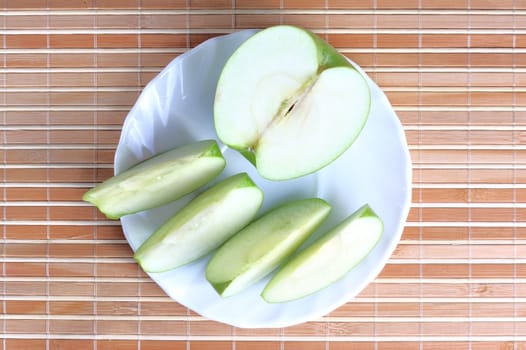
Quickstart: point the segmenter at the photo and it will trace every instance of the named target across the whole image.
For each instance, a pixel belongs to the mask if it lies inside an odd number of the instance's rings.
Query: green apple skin
[[[310,31],[306,31],[306,33],[311,36],[316,45],[319,57],[318,56],[319,68],[319,72],[330,68],[339,67],[347,67],[354,68],[345,57],[329,44],[318,36]]]
[[[204,140],[181,146],[154,156],[105,181],[83,194],[83,200],[93,204],[110,219],[118,219],[123,216],[154,208],[176,200],[208,183],[222,172],[226,165],[225,160],[215,140]]]
[[[319,238],[305,249],[300,252],[280,268],[267,284],[262,293],[263,299],[270,303],[282,303],[302,298],[325,288],[343,277],[356,266],[369,254],[379,241],[383,233],[383,222],[368,205],[364,205],[334,228]]]
[[[226,62],[218,82],[214,104],[214,122],[217,134],[223,143],[238,151],[254,165],[262,177],[272,180],[286,180],[310,174],[328,165],[349,148],[361,132],[368,118],[371,97],[367,81],[344,56],[322,39],[308,30],[288,25],[279,25],[260,31],[243,43]]]
[[[257,213],[263,201],[263,193],[246,173],[241,173],[232,176],[216,184],[197,196],[171,218],[162,225],[143,243],[135,253],[134,258],[146,272],[161,272],[171,270],[194,261],[208,254],[249,223]]]
[[[273,209],[258,219],[252,222],[218,249],[209,262],[206,269],[206,278],[221,296],[226,297],[236,294],[262,279],[276,268],[302,244],[316,229],[327,216],[331,209],[330,205],[322,199],[316,198],[310,198],[296,201],[292,201]]]

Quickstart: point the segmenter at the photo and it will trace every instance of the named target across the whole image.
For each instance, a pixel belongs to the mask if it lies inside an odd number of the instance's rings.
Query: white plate
[[[404,132],[388,100],[371,79],[367,78],[372,92],[372,108],[367,124],[356,142],[339,158],[329,166],[316,173],[299,179],[282,182],[273,182],[261,178],[250,164],[236,152],[220,144],[228,165],[219,179],[245,170],[266,193],[262,212],[277,204],[294,198],[321,197],[333,205],[333,211],[317,233],[325,231],[365,203],[369,203],[384,221],[385,229],[382,239],[368,257],[344,278],[324,290],[297,301],[280,304],[268,304],[261,299],[260,293],[268,278],[236,296],[222,299],[206,281],[204,272],[209,256],[197,262],[169,272],[150,274],[151,278],[173,299],[207,318],[239,327],[283,327],[317,319],[349,301],[379,274],[399,241],[410,206],[411,182],[411,164]],[[115,156],[115,173],[119,172],[144,159],[162,151],[196,140],[217,138],[213,124],[212,107],[217,79],[224,64],[233,51],[256,31],[247,30],[209,40],[175,59],[154,79],[147,85],[125,120]],[[191,195],[164,207],[120,218],[126,238],[134,251],[165,220],[190,199]]]

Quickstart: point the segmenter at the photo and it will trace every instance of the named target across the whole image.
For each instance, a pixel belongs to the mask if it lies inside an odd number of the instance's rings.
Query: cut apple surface
[[[297,255],[278,270],[262,292],[262,296],[266,301],[274,303],[290,301],[304,297],[320,290],[340,279],[364,259],[376,245],[383,233],[383,224],[381,220],[367,204],[358,210]]]
[[[239,292],[263,278],[273,270],[302,244],[327,216],[331,208],[329,204],[322,199],[312,198],[287,203],[272,210],[251,223],[221,246],[209,262],[206,271],[206,278],[221,296],[225,297],[230,296]]]
[[[345,58],[326,42],[309,31],[293,26],[282,25],[269,28],[257,33],[242,44],[233,54],[224,66],[217,85],[214,107],[214,119],[216,131],[221,141],[240,152],[255,165],[261,176],[273,180],[284,180],[299,177],[313,172],[329,164],[347,149],[359,135],[368,117],[370,102],[370,92],[366,80]]]
[[[176,200],[206,184],[222,172],[226,164],[215,140],[204,140],[185,145],[160,154],[146,160],[107,180],[86,192],[83,197],[84,200],[93,204],[110,219],[117,219],[124,215],[135,213],[160,206]]]
[[[199,259],[218,247],[231,236],[239,231],[253,219],[262,204],[263,198],[263,193],[254,183],[246,173],[242,173],[230,177],[218,183],[196,197],[152,234],[139,248],[135,253],[134,258],[146,272],[160,272],[170,270]]]

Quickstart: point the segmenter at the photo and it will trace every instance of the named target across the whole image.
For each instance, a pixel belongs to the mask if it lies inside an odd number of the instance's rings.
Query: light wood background
[[[305,349],[526,349],[526,0],[328,0],[322,1],[288,0],[0,0],[0,63],[1,173],[2,219],[0,325],[3,349],[115,349]],[[402,240],[381,275],[353,301],[319,320],[289,328],[244,330],[209,321],[168,299],[134,263],[118,222],[106,221],[95,209],[79,200],[84,190],[112,175],[112,160],[123,120],[144,85],[173,58],[206,39],[243,28],[260,28],[279,23],[295,24],[312,29],[358,63],[384,89],[404,125],[414,163],[413,204]]]

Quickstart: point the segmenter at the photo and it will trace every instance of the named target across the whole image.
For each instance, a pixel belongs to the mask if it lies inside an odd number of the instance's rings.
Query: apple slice
[[[370,90],[364,77],[351,65],[347,59],[319,37],[308,31],[294,26],[281,25],[268,28],[253,35],[235,51],[224,66],[217,84],[214,106],[214,119],[216,131],[222,142],[237,150],[255,165],[261,176],[273,180],[284,180],[299,177],[313,172],[329,164],[345,151],[356,139],[366,122],[370,105]]]
[[[263,200],[263,193],[254,183],[246,173],[242,173],[230,177],[218,183],[196,197],[153,233],[140,247],[135,253],[134,258],[146,272],[160,272],[170,270],[199,259],[209,253],[250,222],[259,210]]]
[[[206,271],[206,278],[221,296],[226,297],[237,293],[263,278],[273,270],[287,257],[291,254],[302,244],[327,216],[331,208],[329,204],[320,198],[311,198],[287,203],[272,210],[246,227],[220,247],[208,264]]]
[[[109,218],[117,219],[124,215],[130,214],[160,206],[175,200],[191,192],[204,185],[220,174],[226,164],[215,140],[205,140],[181,146],[148,159],[107,180],[86,192],[83,196],[83,200],[92,203]]]
[[[365,258],[376,245],[383,233],[383,224],[381,220],[368,205],[364,205],[334,228],[313,243],[280,268],[266,286],[262,293],[262,297],[267,301],[273,303],[290,301],[304,297],[322,289],[343,277],[348,272]]]

